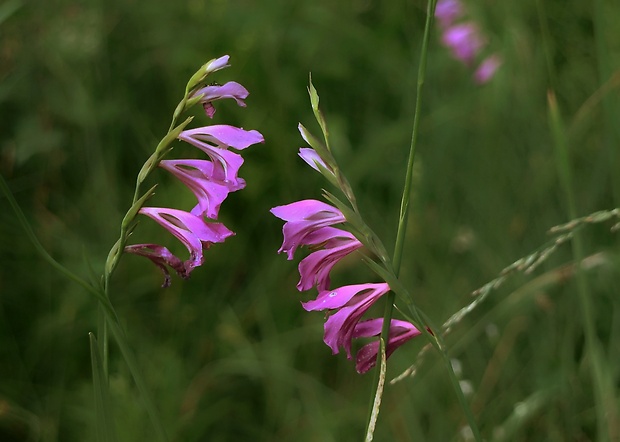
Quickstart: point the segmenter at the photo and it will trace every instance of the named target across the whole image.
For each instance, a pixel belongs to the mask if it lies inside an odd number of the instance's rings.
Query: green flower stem
[[[417,81],[416,99],[411,141],[400,211],[397,234],[392,262],[392,270],[395,276],[399,276],[406,234],[406,230],[409,213],[409,207],[413,178],[413,167],[415,159],[421,111],[422,95],[426,69],[429,43],[436,5],[436,0],[429,0],[427,6],[427,14],[423,38]],[[463,394],[438,329],[436,335],[429,333],[424,326],[429,320],[423,321],[418,311],[413,304],[408,304],[410,311],[419,324],[423,325],[422,331],[440,352],[448,373],[450,380],[465,414],[473,435],[476,441],[482,441],[472,412]],[[394,292],[390,292],[387,296],[381,337],[383,342],[387,343],[389,339],[389,329],[393,312],[395,296]],[[381,364],[379,351],[377,365]]]
[[[576,269],[577,286],[586,344],[586,357],[588,357],[595,398],[599,441],[619,440],[620,434],[620,428],[618,428],[618,412],[616,403],[614,383],[605,362],[604,354],[601,344],[596,335],[595,316],[591,300],[591,293],[581,265],[582,261],[585,255],[580,231],[575,231],[572,246],[574,258],[577,264]],[[566,197],[569,219],[577,219],[577,213],[572,176],[569,158],[568,147],[563,124],[554,93],[550,91],[548,95],[549,113],[550,124],[556,153],[556,161],[561,182]]]

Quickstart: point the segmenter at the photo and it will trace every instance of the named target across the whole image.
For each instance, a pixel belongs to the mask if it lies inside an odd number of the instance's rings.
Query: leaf
[[[98,442],[113,442],[118,440],[115,428],[109,399],[108,382],[105,375],[97,341],[93,333],[89,333],[94,392],[97,438]]]

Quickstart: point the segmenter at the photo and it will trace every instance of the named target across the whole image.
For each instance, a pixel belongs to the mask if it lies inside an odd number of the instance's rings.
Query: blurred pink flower
[[[463,12],[463,6],[460,0],[438,0],[436,4],[435,15],[439,22],[442,28],[446,28],[452,25],[454,21],[462,16]]]
[[[474,75],[474,79],[478,84],[482,84],[488,82],[492,78],[499,67],[501,66],[502,62],[501,58],[497,54],[493,54],[482,61],[482,62],[475,72]]]
[[[484,41],[480,34],[476,25],[472,23],[465,23],[452,26],[445,30],[442,37],[443,44],[451,50],[454,57],[467,65],[471,65],[484,45]]]

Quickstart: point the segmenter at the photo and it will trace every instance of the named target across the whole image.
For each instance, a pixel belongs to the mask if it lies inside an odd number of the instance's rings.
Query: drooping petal
[[[162,285],[163,288],[169,287],[171,282],[168,267],[170,267],[177,272],[179,276],[186,279],[190,276],[183,262],[165,247],[157,244],[137,244],[126,246],[124,250],[125,252],[145,257],[151,260],[156,266],[160,268],[164,275],[164,281]]]
[[[414,325],[406,321],[392,319],[390,323],[389,337],[386,349],[386,359],[400,346],[404,343],[413,338],[422,334]],[[356,357],[356,369],[358,373],[365,373],[376,365],[377,354],[379,349],[380,342],[376,340],[360,348]],[[357,338],[377,336],[381,334],[384,318],[377,318],[359,322],[355,327],[352,337]]]
[[[336,208],[320,201],[310,199],[295,202],[287,205],[274,207],[270,210],[272,214],[281,219],[286,221],[283,227],[283,235],[284,239],[278,253],[286,252],[289,260],[293,259],[294,251],[300,246],[307,244],[307,236],[319,228],[344,222],[346,220],[343,214]]]
[[[474,60],[484,45],[484,41],[476,25],[472,23],[464,23],[450,27],[443,33],[442,40],[443,44],[451,50],[454,57],[467,65],[471,65]]]
[[[239,178],[237,186],[232,186],[224,181],[218,181],[213,178],[213,163],[206,160],[162,160],[159,165],[174,175],[184,183],[195,195],[199,202],[191,212],[195,216],[206,216],[212,219],[217,219],[220,206],[230,192],[238,190],[244,186],[245,182]]]
[[[301,278],[296,288],[300,291],[306,291],[316,286],[319,292],[325,291],[329,288],[330,282],[329,274],[333,266],[342,258],[363,246],[351,233],[332,227],[324,227],[317,230],[306,237],[306,245],[313,246],[323,245],[324,249],[315,251],[302,260],[299,265],[299,270]]]
[[[228,237],[235,234],[227,228],[221,223],[208,223],[202,218],[187,212],[175,209],[165,208],[144,207],[138,212],[150,217],[166,229],[184,244],[190,254],[190,259],[185,262],[186,270],[188,274],[196,267],[202,265],[204,261],[203,250],[209,248],[212,243],[217,243],[222,242]]]
[[[243,163],[243,159],[239,154],[226,150],[230,147],[240,150],[244,149],[254,144],[264,142],[263,136],[258,132],[254,130],[247,131],[243,129],[227,125],[213,125],[184,131],[179,134],[178,138],[189,143],[205,152],[213,160],[214,164],[212,172],[212,178],[218,181],[222,181],[230,185],[229,189],[239,190],[246,183],[237,176],[239,169]]]
[[[324,341],[332,350],[333,354],[338,354],[340,346],[346,350],[347,357],[351,359],[351,341],[355,327],[365,312],[382,296],[391,290],[387,283],[369,283],[339,287],[331,291],[327,290],[320,293],[316,300],[307,302],[302,304],[307,311],[340,309],[338,311],[330,315],[324,326]]]
[[[192,97],[202,96],[200,100],[208,117],[212,118],[216,110],[212,103],[213,101],[226,98],[234,99],[239,106],[243,107],[247,106],[244,101],[250,93],[242,85],[231,80],[223,85],[211,85],[203,87],[192,94]]]

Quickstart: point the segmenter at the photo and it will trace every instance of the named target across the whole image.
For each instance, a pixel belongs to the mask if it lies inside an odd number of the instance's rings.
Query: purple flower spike
[[[212,219],[217,219],[220,206],[230,192],[242,188],[245,184],[242,179],[238,178],[239,185],[235,188],[231,190],[231,186],[224,182],[216,181],[211,178],[213,174],[213,163],[206,160],[162,160],[159,165],[174,175],[179,179],[194,193],[198,200],[198,203],[191,212],[194,216],[206,216]]]
[[[298,291],[306,291],[316,286],[319,292],[327,290],[330,284],[330,279],[329,274],[334,265],[345,256],[362,247],[362,243],[356,239],[354,235],[348,232],[332,227],[323,227],[307,235],[305,239],[305,244],[313,247],[323,246],[325,249],[315,251],[301,261],[299,265],[299,270],[301,278],[297,286]]]
[[[145,257],[151,260],[156,266],[160,268],[164,275],[164,281],[162,285],[163,288],[169,287],[171,282],[170,278],[170,274],[167,267],[168,266],[175,270],[180,277],[187,279],[189,276],[186,270],[185,265],[181,260],[169,251],[166,247],[155,244],[138,244],[126,246],[124,250],[125,252]]]
[[[331,291],[327,290],[320,293],[316,300],[307,302],[302,304],[307,311],[340,309],[328,317],[324,327],[324,341],[332,350],[333,354],[338,354],[340,346],[344,348],[349,359],[351,358],[351,341],[357,324],[365,312],[382,296],[387,293],[390,289],[387,283],[378,283],[374,284],[363,284],[344,286]]]
[[[465,23],[453,26],[446,30],[442,37],[442,43],[451,50],[455,58],[461,61],[467,65],[471,65],[477,55],[484,45],[484,41],[481,36],[476,25],[472,23]]]
[[[250,93],[242,85],[231,80],[223,85],[210,85],[202,88],[193,93],[192,97],[202,96],[200,100],[205,110],[206,114],[209,118],[213,118],[216,110],[211,101],[227,98],[234,99],[239,106],[246,107],[245,100]]]
[[[463,6],[460,0],[438,0],[436,6],[435,15],[438,20],[441,27],[445,29],[453,24],[455,20],[461,17],[463,13]]]
[[[411,339],[422,334],[419,330],[409,322],[393,319],[390,324],[389,337],[386,349],[386,359],[401,345]],[[362,347],[358,352],[356,358],[356,371],[361,374],[366,372],[375,366],[380,343],[376,340]],[[353,338],[369,337],[381,335],[384,318],[378,318],[359,322],[355,327],[353,334]]]
[[[243,163],[243,158],[238,154],[228,151],[227,148],[231,147],[241,151],[253,144],[265,142],[263,136],[257,131],[253,130],[247,131],[243,129],[227,125],[214,125],[184,131],[179,134],[178,138],[189,143],[202,150],[212,159],[214,163],[212,173],[212,179],[223,182],[230,186],[228,190],[233,191],[243,188],[245,184],[243,180],[237,177],[238,171]]]
[[[300,246],[308,244],[307,237],[315,231],[320,228],[344,222],[346,220],[344,216],[338,209],[320,201],[310,199],[296,202],[287,205],[274,207],[270,210],[272,214],[285,221],[283,228],[284,241],[277,253],[286,252],[289,260],[292,260],[295,250]]]
[[[493,54],[482,61],[482,62],[474,74],[474,79],[478,84],[482,84],[488,82],[492,78],[499,67],[501,66],[502,62],[501,58],[497,54]]]
[[[176,209],[144,207],[138,212],[153,219],[165,228],[185,245],[190,254],[190,258],[184,263],[187,275],[195,268],[203,264],[204,260],[203,249],[208,249],[212,243],[217,243],[222,242],[228,237],[235,234],[220,223],[207,223],[201,217]]]

